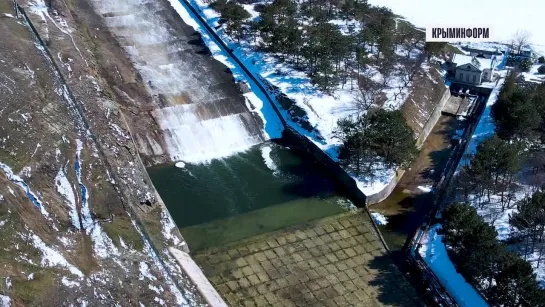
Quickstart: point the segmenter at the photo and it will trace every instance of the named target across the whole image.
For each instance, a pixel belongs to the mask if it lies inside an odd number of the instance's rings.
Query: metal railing
[[[455,300],[448,292],[438,278],[425,261],[418,251],[422,244],[421,242],[424,235],[429,229],[438,213],[448,204],[452,196],[450,190],[455,173],[481,117],[486,106],[487,99],[484,99],[482,96],[478,98],[477,105],[472,111],[470,117],[472,122],[466,129],[462,137],[463,141],[455,146],[450,156],[446,166],[442,173],[441,179],[434,187],[435,193],[433,202],[434,208],[426,218],[425,222],[421,228],[419,228],[408,245],[408,258],[414,269],[419,271],[423,276],[429,287],[430,291],[437,299],[439,303],[445,306],[458,306]],[[484,297],[477,289],[475,289],[480,295]]]

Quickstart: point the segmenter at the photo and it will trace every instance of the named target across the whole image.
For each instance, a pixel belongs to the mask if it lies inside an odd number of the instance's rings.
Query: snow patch
[[[388,224],[387,218],[383,215],[377,212],[372,212],[371,215],[373,219],[377,225],[384,225]]]
[[[424,235],[421,242],[423,246],[419,249],[419,253],[444,286],[460,306],[474,307],[485,306],[489,306],[485,301],[470,284],[465,281],[464,277],[457,272],[455,267],[448,257],[447,250],[441,236],[437,232],[442,226],[438,224],[428,230]]]
[[[11,305],[11,298],[9,296],[3,295],[0,294],[0,306],[3,307],[10,307]]]
[[[431,186],[418,186],[417,189],[425,193],[428,193],[432,191],[433,189],[433,187]]]
[[[67,287],[71,288],[74,287],[79,287],[80,285],[80,283],[75,281],[72,281],[67,278],[64,275],[61,280],[61,283]]]
[[[80,230],[80,220],[76,204],[76,197],[73,190],[71,185],[66,175],[64,168],[60,168],[55,178],[55,183],[58,193],[63,196],[67,203],[69,207],[69,215],[71,219],[73,226]]]
[[[112,255],[119,255],[119,251],[111,239],[103,230],[99,223],[97,223],[93,220],[89,206],[89,195],[88,190],[84,184],[82,178],[82,170],[81,151],[83,148],[83,143],[78,139],[76,139],[77,148],[76,153],[76,158],[75,169],[79,186],[80,186],[82,206],[81,207],[82,225],[86,232],[91,238],[93,242],[95,252],[97,256],[103,259],[109,258]]]
[[[136,222],[131,218],[132,225],[139,234],[143,240],[144,244],[144,251],[152,258],[153,262],[161,272],[165,279],[165,283],[169,286],[169,290],[176,299],[178,305],[182,305],[187,306],[188,302],[182,294],[180,290],[177,286],[172,279],[165,266],[161,261],[156,253],[151,246],[149,242],[145,237]]]
[[[177,227],[169,214],[164,207],[161,213],[162,233],[164,237],[167,241],[172,241],[172,243],[176,246],[180,245],[182,243],[180,239],[174,234],[171,233],[177,229]]]
[[[39,249],[42,254],[42,258],[41,263],[42,266],[49,266],[51,267],[56,266],[60,266],[65,268],[69,270],[72,274],[77,276],[83,279],[83,273],[73,265],[68,262],[61,253],[45,244],[40,237],[35,234],[31,234],[30,237],[34,246]]]
[[[44,207],[42,202],[35,193],[31,191],[29,186],[24,182],[22,178],[14,174],[11,168],[5,164],[0,162],[0,169],[2,169],[10,181],[16,184],[24,190],[27,196],[32,202],[40,211],[46,218],[49,214]],[[8,189],[11,194],[15,195],[14,191],[9,186]]]
[[[160,298],[156,297],[155,296],[154,301],[157,302],[160,306],[161,304],[161,306],[165,304],[164,300]]]
[[[144,262],[140,262],[139,267],[140,274],[139,276],[139,280],[143,280],[146,278],[152,281],[154,281],[158,279],[153,275],[151,273],[148,264]]]
[[[161,294],[163,291],[164,290],[160,287],[152,286],[154,285],[150,284],[149,283],[148,288],[158,294]]]

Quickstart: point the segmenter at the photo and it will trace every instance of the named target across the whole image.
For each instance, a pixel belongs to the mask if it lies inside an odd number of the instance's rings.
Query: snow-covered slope
[[[455,267],[449,258],[446,247],[442,240],[442,236],[436,232],[441,228],[441,224],[436,224],[427,231],[420,242],[423,246],[418,251],[426,263],[438,278],[443,286],[444,286],[460,306],[467,307],[489,306],[482,297],[470,284],[466,282],[463,276],[458,273]]]

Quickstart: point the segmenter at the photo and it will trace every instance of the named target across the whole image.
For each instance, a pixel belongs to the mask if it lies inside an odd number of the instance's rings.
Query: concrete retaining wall
[[[382,201],[388,197],[392,192],[397,185],[397,184],[402,177],[406,170],[402,169],[397,169],[396,174],[388,184],[387,186],[386,186],[380,191],[374,194],[370,195],[367,196],[367,205],[370,205],[378,203]]]
[[[365,207],[366,203],[366,196],[357,186],[356,182],[345,170],[341,168],[339,164],[330,157],[314,143],[304,136],[303,136],[290,127],[288,126],[284,131],[280,142],[284,145],[297,152],[312,159],[325,171],[329,173],[330,177],[334,180],[337,187],[346,194],[349,199],[358,207]]]
[[[426,121],[423,127],[418,136],[416,143],[417,147],[421,148],[425,141],[436,124],[441,115],[441,111],[450,97],[451,96],[449,88],[446,88],[442,95],[440,100],[435,106],[431,114]],[[396,174],[388,184],[388,185],[379,192],[371,195],[367,195],[367,204],[369,205],[378,203],[382,201],[388,197],[392,192],[403,175],[405,170],[400,169],[396,171]]]
[[[421,131],[416,142],[417,148],[421,148],[428,136],[431,131],[437,122],[441,115],[441,112],[447,102],[451,96],[449,88],[446,88],[439,102],[435,107],[432,113],[429,117]]]

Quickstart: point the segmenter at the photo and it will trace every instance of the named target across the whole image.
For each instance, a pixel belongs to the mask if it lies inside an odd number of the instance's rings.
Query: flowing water
[[[213,160],[207,164],[185,164],[182,169],[171,164],[156,166],[149,169],[150,176],[184,237],[188,242],[190,249],[195,250],[222,245],[252,236],[346,211],[352,204],[336,190],[332,181],[313,163],[305,160],[288,149],[271,142],[267,142],[253,147],[249,150],[226,158]]]

